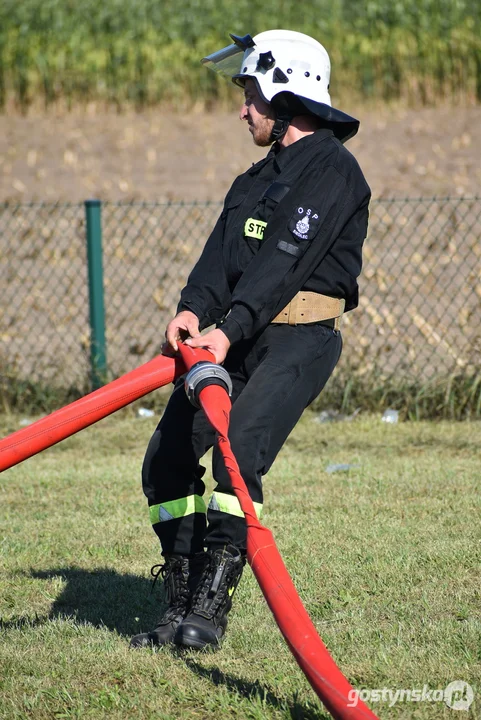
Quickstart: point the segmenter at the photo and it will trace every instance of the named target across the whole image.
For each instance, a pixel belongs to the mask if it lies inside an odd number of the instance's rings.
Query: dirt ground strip
[[[113,201],[221,200],[234,177],[266,153],[252,144],[246,124],[239,121],[236,112],[195,113],[179,115],[157,109],[138,114],[132,113],[101,112],[94,104],[85,109],[69,113],[32,114],[26,117],[10,115],[0,117],[0,202],[61,201],[79,202],[90,197]],[[359,110],[343,107],[361,119],[361,133],[347,144],[361,164],[375,197],[481,196],[481,107],[451,108]]]

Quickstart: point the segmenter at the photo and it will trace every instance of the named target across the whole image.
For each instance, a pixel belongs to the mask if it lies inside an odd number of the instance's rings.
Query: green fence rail
[[[220,203],[102,203],[88,200],[85,204],[0,204],[2,314],[0,318],[0,372],[3,378],[25,378],[61,386],[84,386],[88,377],[92,388],[139,365],[159,352],[167,322],[175,311],[178,295],[221,209]],[[378,199],[372,202],[369,233],[365,247],[365,260],[360,282],[360,308],[344,317],[344,352],[338,371],[347,366],[361,376],[374,370],[383,376],[423,381],[440,374],[474,374],[481,366],[481,198]]]

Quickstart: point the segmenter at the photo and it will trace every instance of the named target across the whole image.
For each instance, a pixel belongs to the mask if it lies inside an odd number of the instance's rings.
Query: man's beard
[[[252,130],[253,140],[256,145],[260,147],[265,147],[271,145],[273,141],[271,137],[274,122],[275,121],[267,117],[265,117],[258,121],[255,127],[251,125]]]

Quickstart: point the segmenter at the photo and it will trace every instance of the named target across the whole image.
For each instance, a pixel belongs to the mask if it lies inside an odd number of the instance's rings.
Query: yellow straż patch
[[[252,237],[261,240],[263,239],[264,232],[267,222],[252,218],[248,218],[245,223],[244,230],[244,235],[247,237]]]

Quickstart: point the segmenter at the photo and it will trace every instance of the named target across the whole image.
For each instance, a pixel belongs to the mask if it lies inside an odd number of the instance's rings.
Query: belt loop
[[[341,328],[342,316],[344,312],[345,306],[345,299],[340,299],[339,302],[339,314],[338,316],[334,318],[334,330],[339,331],[340,331]]]
[[[297,318],[298,311],[299,297],[299,293],[294,296],[289,305],[289,309],[288,322],[289,325],[297,325],[298,316]]]

